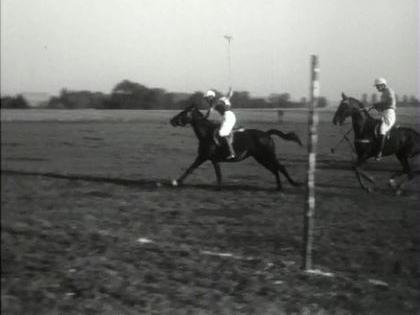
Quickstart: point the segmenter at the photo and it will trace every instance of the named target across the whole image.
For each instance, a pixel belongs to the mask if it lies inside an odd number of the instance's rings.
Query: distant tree
[[[179,109],[184,108],[187,104],[191,96],[191,94],[187,93],[167,93],[168,100],[170,103],[170,107],[167,108],[174,109]]]
[[[236,107],[243,108],[247,108],[252,107],[250,100],[250,95],[248,91],[236,91],[238,92],[234,92],[231,99],[232,104]]]
[[[46,108],[53,109],[64,109],[65,107],[61,100],[60,101],[60,97],[51,97],[46,106]]]
[[[64,88],[60,92],[59,96],[50,98],[46,107],[56,109],[60,108],[73,109],[93,108],[100,109],[180,109],[191,104],[195,104],[202,109],[206,109],[208,105],[203,98],[203,93],[198,91],[191,93],[170,93],[161,88],[149,88],[141,84],[127,80],[124,80],[116,84],[110,95],[97,92],[83,91],[70,91]],[[301,107],[305,106],[305,99],[299,102],[292,102],[290,93],[283,93],[271,94],[267,99],[259,97],[252,97],[248,91],[235,91],[231,99],[232,104],[236,108],[279,108],[283,107],[288,108]],[[2,98],[2,108],[13,106],[16,108],[23,108],[28,105],[21,96],[12,102],[12,98]],[[328,101],[325,97],[321,97],[319,101],[319,106],[324,107],[328,105]],[[217,97],[224,95],[215,90]]]
[[[2,97],[1,98],[1,108],[10,108],[10,105],[12,101],[12,97],[6,96]]]
[[[56,109],[62,108],[71,109],[77,109],[96,108],[100,109],[105,107],[104,103],[108,96],[100,92],[80,91],[69,91],[65,89],[62,89],[59,96],[51,98],[46,107]]]
[[[416,100],[418,99],[414,96],[410,96],[409,102],[410,106],[418,106],[419,104],[419,100]]]
[[[20,109],[26,109],[30,108],[29,104],[28,103],[22,95],[18,95],[15,97],[2,97],[1,100],[1,108]]]
[[[269,103],[263,98],[251,98],[251,99],[248,106],[254,108],[266,108],[271,107]]]
[[[151,88],[153,89],[148,89],[148,90],[145,96],[144,101],[143,108],[156,109],[161,109],[170,108],[171,106],[169,103],[171,102],[171,98],[166,92],[164,89],[156,88]]]
[[[367,93],[363,93],[362,96],[362,101],[364,104],[368,104],[368,94]]]
[[[304,103],[300,102],[292,102],[291,100],[291,96],[288,92],[284,93],[271,94],[268,99],[271,106],[272,107],[279,107],[283,108],[294,107],[302,107]]]
[[[318,98],[318,107],[322,108],[323,107],[327,107],[328,105],[328,101],[326,97],[325,97],[322,96]]]
[[[116,85],[113,90],[111,95],[109,104],[114,108],[135,109],[141,109],[139,108],[148,109],[153,108],[154,105],[153,102],[154,97],[159,93],[157,92],[152,92],[145,86],[138,83],[132,82],[128,80],[124,80]]]
[[[375,93],[374,92],[371,96],[371,104],[373,104],[377,102],[378,100],[378,95]]]

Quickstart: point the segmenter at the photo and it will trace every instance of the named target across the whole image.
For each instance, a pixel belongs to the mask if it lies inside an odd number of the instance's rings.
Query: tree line
[[[128,80],[124,80],[116,85],[109,94],[99,92],[83,91],[70,91],[66,89],[62,89],[59,95],[52,97],[41,106],[41,108],[54,109],[86,109],[90,108],[97,109],[181,109],[190,104],[195,104],[201,107],[207,106],[203,102],[203,92],[185,93],[172,93],[160,88],[150,88],[139,83],[133,82]],[[307,106],[307,101],[304,97],[299,101],[292,101],[289,93],[271,94],[268,98],[252,97],[248,91],[235,91],[231,100],[234,105],[239,108],[297,108]],[[32,108],[22,95],[14,97],[1,97],[1,108],[13,108],[17,109]],[[415,106],[419,106],[419,101],[414,98],[406,99],[404,104],[398,105]],[[329,101],[324,97],[319,97],[318,107],[326,107]],[[222,93],[216,91],[221,97]]]

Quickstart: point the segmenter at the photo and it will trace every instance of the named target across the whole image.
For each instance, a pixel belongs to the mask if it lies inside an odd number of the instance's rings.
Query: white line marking
[[[306,270],[305,272],[313,275],[317,275],[330,277],[334,277],[334,274],[329,272],[324,272],[318,269],[308,269],[310,270]]]
[[[368,279],[368,281],[369,283],[374,285],[377,286],[385,287],[389,287],[389,284],[381,280],[373,279]]]
[[[154,243],[155,242],[151,240],[146,238],[140,238],[136,240],[138,241],[137,242],[144,244],[150,243]]]

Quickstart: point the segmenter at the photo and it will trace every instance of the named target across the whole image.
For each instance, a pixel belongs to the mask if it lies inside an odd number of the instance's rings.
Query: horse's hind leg
[[[280,172],[288,179],[289,183],[293,185],[294,186],[300,186],[303,184],[298,182],[297,182],[292,179],[288,173],[285,167],[282,165],[276,160],[277,167]]]
[[[410,181],[416,177],[420,175],[420,170],[416,170],[418,171],[411,171],[408,175],[407,173],[407,177],[405,178],[397,185],[396,186],[395,194],[399,196],[400,194],[401,196],[404,187],[406,183]]]
[[[278,172],[279,171],[285,176],[291,185],[295,186],[299,186],[302,184],[293,180],[287,171],[285,167],[278,162],[275,156],[276,155],[271,153],[264,156],[254,156],[254,157],[257,161],[268,169],[275,175],[277,184],[277,188],[281,191],[282,187],[280,179]]]
[[[277,188],[278,190],[282,190],[282,186],[279,174],[278,175],[278,170],[277,163],[274,163],[272,159],[267,159],[266,157],[258,156],[253,156],[257,162],[264,166],[266,168],[274,174],[276,180]],[[276,159],[275,162],[277,162]]]
[[[395,188],[395,194],[397,195],[401,195],[404,187],[406,183],[410,181],[416,177],[420,175],[420,170],[415,170],[414,172],[411,168],[408,158],[404,156],[404,157],[397,156],[403,167],[403,169],[402,173],[405,173],[407,176],[398,184],[396,184],[394,180],[393,185],[394,183],[393,188]],[[390,183],[391,185],[391,180],[393,180],[393,178],[390,179]]]
[[[402,186],[402,183],[406,181],[409,178],[407,178],[398,184],[396,183],[395,178],[399,177],[405,174],[409,176],[411,170],[407,157],[401,155],[397,155],[397,157],[401,164],[403,169],[392,174],[392,175],[389,180],[389,184],[393,189],[400,190]]]
[[[221,187],[221,183],[222,179],[220,165],[216,162],[212,161],[213,166],[216,174],[218,188],[220,191]]]

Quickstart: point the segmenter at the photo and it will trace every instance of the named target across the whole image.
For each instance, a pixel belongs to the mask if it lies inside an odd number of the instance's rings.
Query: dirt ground
[[[386,158],[381,163],[370,162],[367,169],[376,179],[375,191],[369,194],[361,190],[349,168],[351,155],[345,143],[333,155],[329,150],[347,129],[330,124],[331,114],[323,114],[319,128],[315,229],[313,256],[314,267],[332,276],[308,274],[301,270],[303,219],[305,188],[293,188],[283,178],[284,192],[276,192],[274,177],[253,160],[223,165],[223,191],[215,190],[215,176],[211,165],[206,163],[187,179],[184,186],[173,188],[169,184],[194,160],[197,142],[190,128],[173,128],[167,123],[172,112],[130,120],[113,119],[52,121],[3,121],[1,128],[1,251],[2,285],[1,298],[3,314],[326,314],[415,314],[420,311],[419,180],[409,183],[401,196],[395,196],[387,184],[388,175],[399,168],[395,158]],[[300,117],[286,114],[281,124],[276,118],[244,112],[241,122],[244,127],[297,132],[306,144],[306,121]],[[306,174],[306,148],[276,138],[277,155],[294,179],[304,181]],[[408,118],[407,124],[419,130]]]

